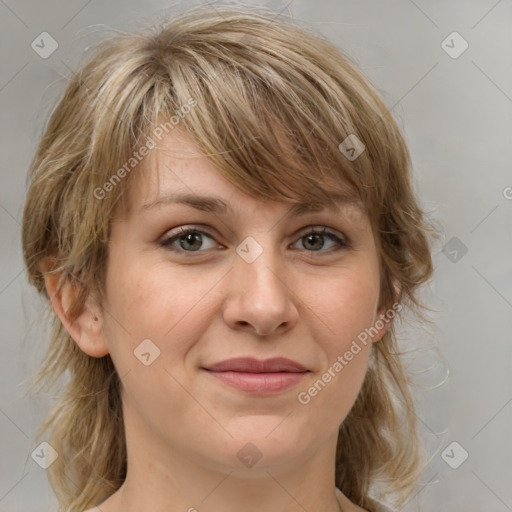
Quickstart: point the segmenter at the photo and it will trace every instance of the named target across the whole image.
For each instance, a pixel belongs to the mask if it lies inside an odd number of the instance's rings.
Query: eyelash
[[[325,228],[320,229],[315,229],[311,226],[311,230],[306,232],[299,237],[298,240],[310,235],[318,235],[328,237],[337,244],[337,247],[325,251],[321,250],[317,251],[304,249],[304,251],[314,254],[331,253],[350,248],[351,245],[348,239],[343,239]],[[188,251],[181,248],[172,247],[172,243],[189,234],[198,234],[205,235],[209,238],[214,238],[211,234],[201,229],[190,227],[192,228],[180,228],[180,232],[171,236],[161,241],[161,245],[166,248],[175,252],[182,253],[189,253],[190,256],[206,252],[208,250]]]

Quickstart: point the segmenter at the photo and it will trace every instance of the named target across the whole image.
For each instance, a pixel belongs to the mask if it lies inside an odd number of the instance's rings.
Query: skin
[[[95,358],[110,353],[122,381],[122,398],[128,450],[128,475],[122,487],[98,507],[103,512],[165,511],[254,512],[263,510],[281,512],[338,512],[334,481],[334,464],[338,428],[354,404],[367,370],[372,343],[381,339],[389,323],[347,364],[306,406],[297,401],[299,392],[306,391],[349,347],[359,334],[378,320],[379,278],[378,254],[368,217],[354,205],[341,205],[336,214],[329,210],[286,219],[287,204],[253,199],[227,181],[184,135],[174,131],[144,163],[130,187],[130,214],[118,211],[112,226],[104,301],[101,307],[90,297],[77,320],[71,322],[65,313],[77,289],[67,285],[57,294],[55,274],[45,278],[54,308],[80,349]],[[272,396],[254,396],[228,386],[200,368],[235,356],[251,356],[263,359],[280,355],[298,361],[310,370],[297,386]],[[176,191],[221,197],[231,205],[236,215],[199,211],[187,205],[163,203],[143,210],[142,206]],[[175,252],[161,243],[180,227],[195,227],[209,232],[188,245],[183,237],[174,241]],[[337,244],[327,236],[316,238],[308,246],[308,225],[350,238],[351,247],[335,251]],[[146,367],[134,355],[135,348],[147,338],[159,348],[161,354]],[[264,251],[250,264],[237,254],[236,247],[250,235]],[[245,467],[236,454],[246,443],[252,443],[263,456],[253,467]],[[363,511],[339,493],[341,508],[345,511]],[[201,251],[189,250],[199,244]]]

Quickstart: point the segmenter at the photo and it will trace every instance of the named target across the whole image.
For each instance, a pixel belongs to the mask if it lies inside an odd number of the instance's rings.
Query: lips
[[[217,372],[232,372],[255,373],[277,373],[284,372],[295,373],[308,372],[307,368],[295,361],[281,357],[264,360],[263,361],[253,358],[234,358],[220,362],[204,368],[210,371]]]
[[[220,362],[202,369],[223,384],[243,392],[262,396],[280,393],[297,385],[309,370],[298,362],[285,358],[278,357],[261,361],[254,358],[236,358]]]

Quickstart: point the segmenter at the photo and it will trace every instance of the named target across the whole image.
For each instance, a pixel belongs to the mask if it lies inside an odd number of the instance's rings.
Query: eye
[[[194,228],[185,229],[181,227],[177,234],[171,236],[165,239],[161,243],[161,245],[177,251],[196,252],[200,252],[203,250],[213,248],[219,245],[213,241],[213,238],[207,233],[201,230]],[[209,246],[201,248],[204,243],[204,238],[211,240]]]
[[[351,247],[350,246],[349,242],[336,234],[324,228],[319,229],[309,227],[310,230],[301,236],[297,243],[302,242],[303,247],[309,252],[329,252]],[[328,246],[326,251],[326,240]]]
[[[202,252],[208,249],[212,249],[220,246],[214,241],[213,237],[203,230],[194,227],[188,228],[179,227],[177,234],[172,234],[160,242],[162,246],[177,252],[197,253]],[[309,226],[307,231],[300,237],[294,245],[302,242],[302,249],[308,252],[331,252],[351,247],[349,241],[328,230],[327,228],[316,228]]]

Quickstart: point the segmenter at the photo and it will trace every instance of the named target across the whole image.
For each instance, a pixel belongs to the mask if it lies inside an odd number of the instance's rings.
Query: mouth
[[[257,373],[235,372],[228,371],[222,372],[218,372],[206,370],[213,377],[230,386],[249,393],[264,394],[275,394],[286,390],[298,384],[307,372],[291,372]]]
[[[262,361],[252,358],[235,358],[218,363],[202,369],[216,379],[224,384],[244,392],[263,395],[274,394],[287,390],[297,385],[309,371],[304,366],[297,362],[286,358],[275,358]]]

